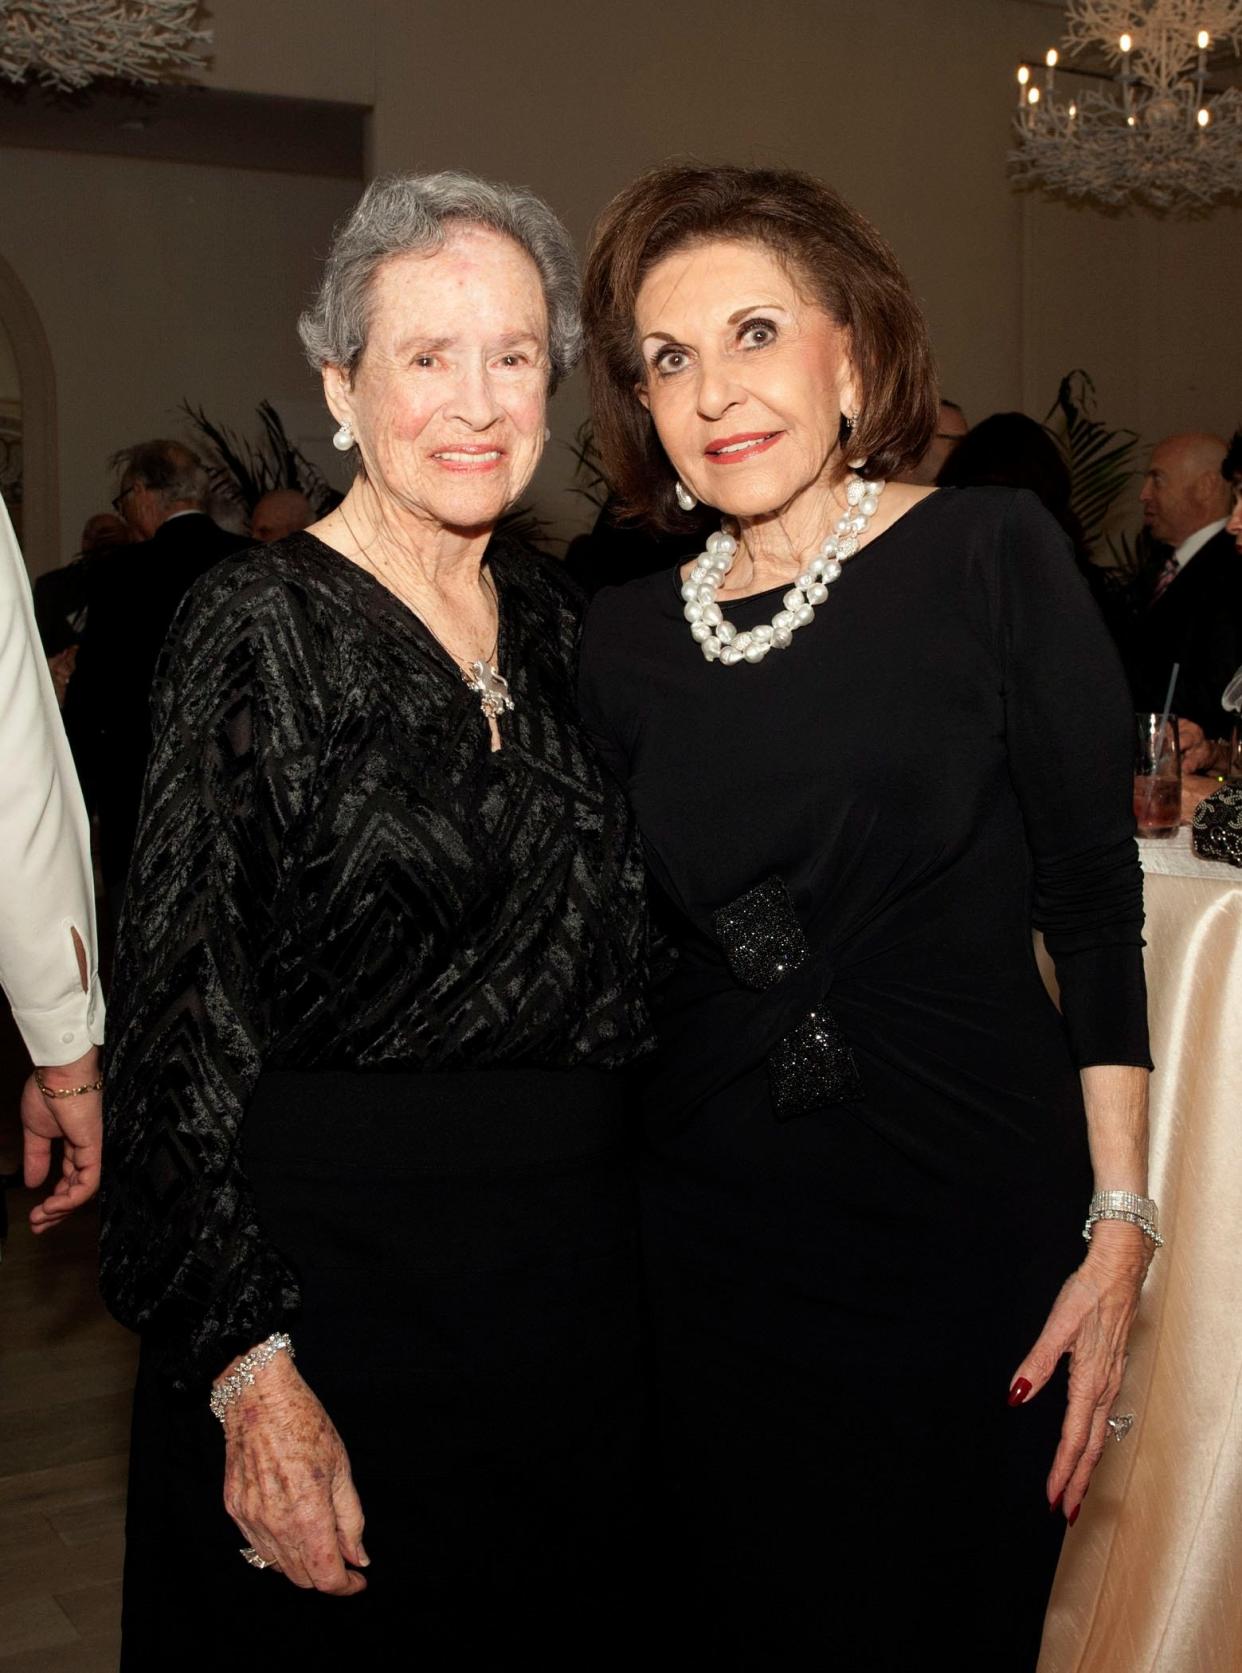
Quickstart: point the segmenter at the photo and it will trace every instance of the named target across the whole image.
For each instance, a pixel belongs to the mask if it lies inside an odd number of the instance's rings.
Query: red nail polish
[[[1030,1393],[1032,1385],[1026,1378],[1019,1377],[1014,1382],[1009,1391],[1007,1403],[1011,1408],[1022,1404]]]
[[[1055,1513],[1060,1509],[1062,1504],[1063,1494],[1058,1494],[1054,1500],[1049,1504],[1049,1513]]]
[[[1069,1527],[1072,1527],[1078,1518],[1081,1508],[1081,1501],[1069,1515],[1067,1519]]]

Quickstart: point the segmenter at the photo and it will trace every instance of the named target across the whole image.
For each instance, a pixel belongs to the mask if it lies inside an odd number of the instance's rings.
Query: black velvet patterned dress
[[[757,667],[708,665],[692,642],[674,569],[598,595],[589,613],[582,650],[583,708],[635,807],[678,956],[660,994],[640,1197],[658,1360],[668,1601],[684,1666],[904,1673],[929,1661],[961,1673],[1032,1673],[1064,1521],[1048,1513],[1044,1490],[1064,1412],[1064,1375],[1021,1409],[1007,1408],[1009,1383],[1084,1249],[1080,1234],[1092,1185],[1079,1068],[1148,1062],[1141,944],[1142,894],[1130,799],[1130,713],[1119,665],[1062,534],[1030,493],[945,489],[914,507],[848,563],[813,624]],[[1042,928],[1061,981],[1062,1015],[1044,992],[1032,951],[1032,925]],[[772,619],[781,588],[728,606],[739,629]]]
[[[125,1603],[125,1668],[207,1667],[270,1651],[277,1666],[397,1665],[462,1665],[518,1638],[558,1666],[585,1618],[614,1631],[632,1528],[639,1385],[632,1149],[615,1071],[645,1048],[643,882],[627,808],[603,776],[573,713],[579,608],[552,563],[497,539],[486,556],[501,604],[499,658],[516,702],[494,753],[476,697],[424,626],[373,577],[305,533],[213,570],[182,608],[156,689],[154,749],[117,959],[110,1019],[102,1282],[111,1309],[145,1338],[135,1416]],[[367,1518],[368,1592],[350,1600],[320,1597],[245,1566],[221,1502],[223,1439],[205,1404],[208,1382],[236,1353],[284,1327],[294,1335],[300,1369],[341,1431]]]

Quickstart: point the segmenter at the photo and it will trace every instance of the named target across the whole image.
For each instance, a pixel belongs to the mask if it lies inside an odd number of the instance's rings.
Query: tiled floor
[[[0,1267],[0,1673],[114,1673],[118,1658],[120,1582],[129,1396],[136,1359],[136,1340],[106,1315],[95,1290],[97,1218],[92,1204],[57,1231],[35,1240],[25,1223],[33,1193],[9,1192],[11,1229]]]

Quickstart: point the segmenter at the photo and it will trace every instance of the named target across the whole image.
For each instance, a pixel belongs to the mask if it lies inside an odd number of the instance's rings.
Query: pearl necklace
[[[733,564],[738,542],[723,530],[710,536],[681,592],[691,633],[708,662],[719,661],[723,666],[761,662],[771,649],[789,647],[795,630],[814,620],[815,607],[827,601],[829,585],[840,576],[844,562],[858,550],[859,540],[875,514],[885,482],[854,477],[846,486],[847,511],[837,520],[835,532],[827,538],[782,599],[783,608],[773,616],[771,623],[741,632],[725,618],[715,596]]]

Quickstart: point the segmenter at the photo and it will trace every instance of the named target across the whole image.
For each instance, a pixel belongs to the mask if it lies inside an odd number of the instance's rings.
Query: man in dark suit
[[[66,702],[65,717],[89,806],[99,814],[101,870],[114,908],[118,905],[132,850],[150,738],[149,703],[157,662],[176,610],[193,582],[211,566],[250,544],[220,527],[207,515],[208,481],[203,465],[190,450],[174,440],[155,440],[126,448],[113,459],[121,477],[114,507],[137,531],[139,543],[116,552],[92,602]]]
[[[1140,495],[1146,526],[1168,548],[1164,562],[1153,569],[1130,636],[1126,659],[1135,705],[1141,711],[1161,710],[1174,664],[1180,665],[1171,711],[1199,725],[1208,738],[1228,737],[1234,718],[1221,708],[1220,696],[1242,661],[1242,557],[1225,525],[1230,511],[1230,485],[1221,472],[1227,449],[1221,438],[1199,432],[1166,437],[1153,451]]]

